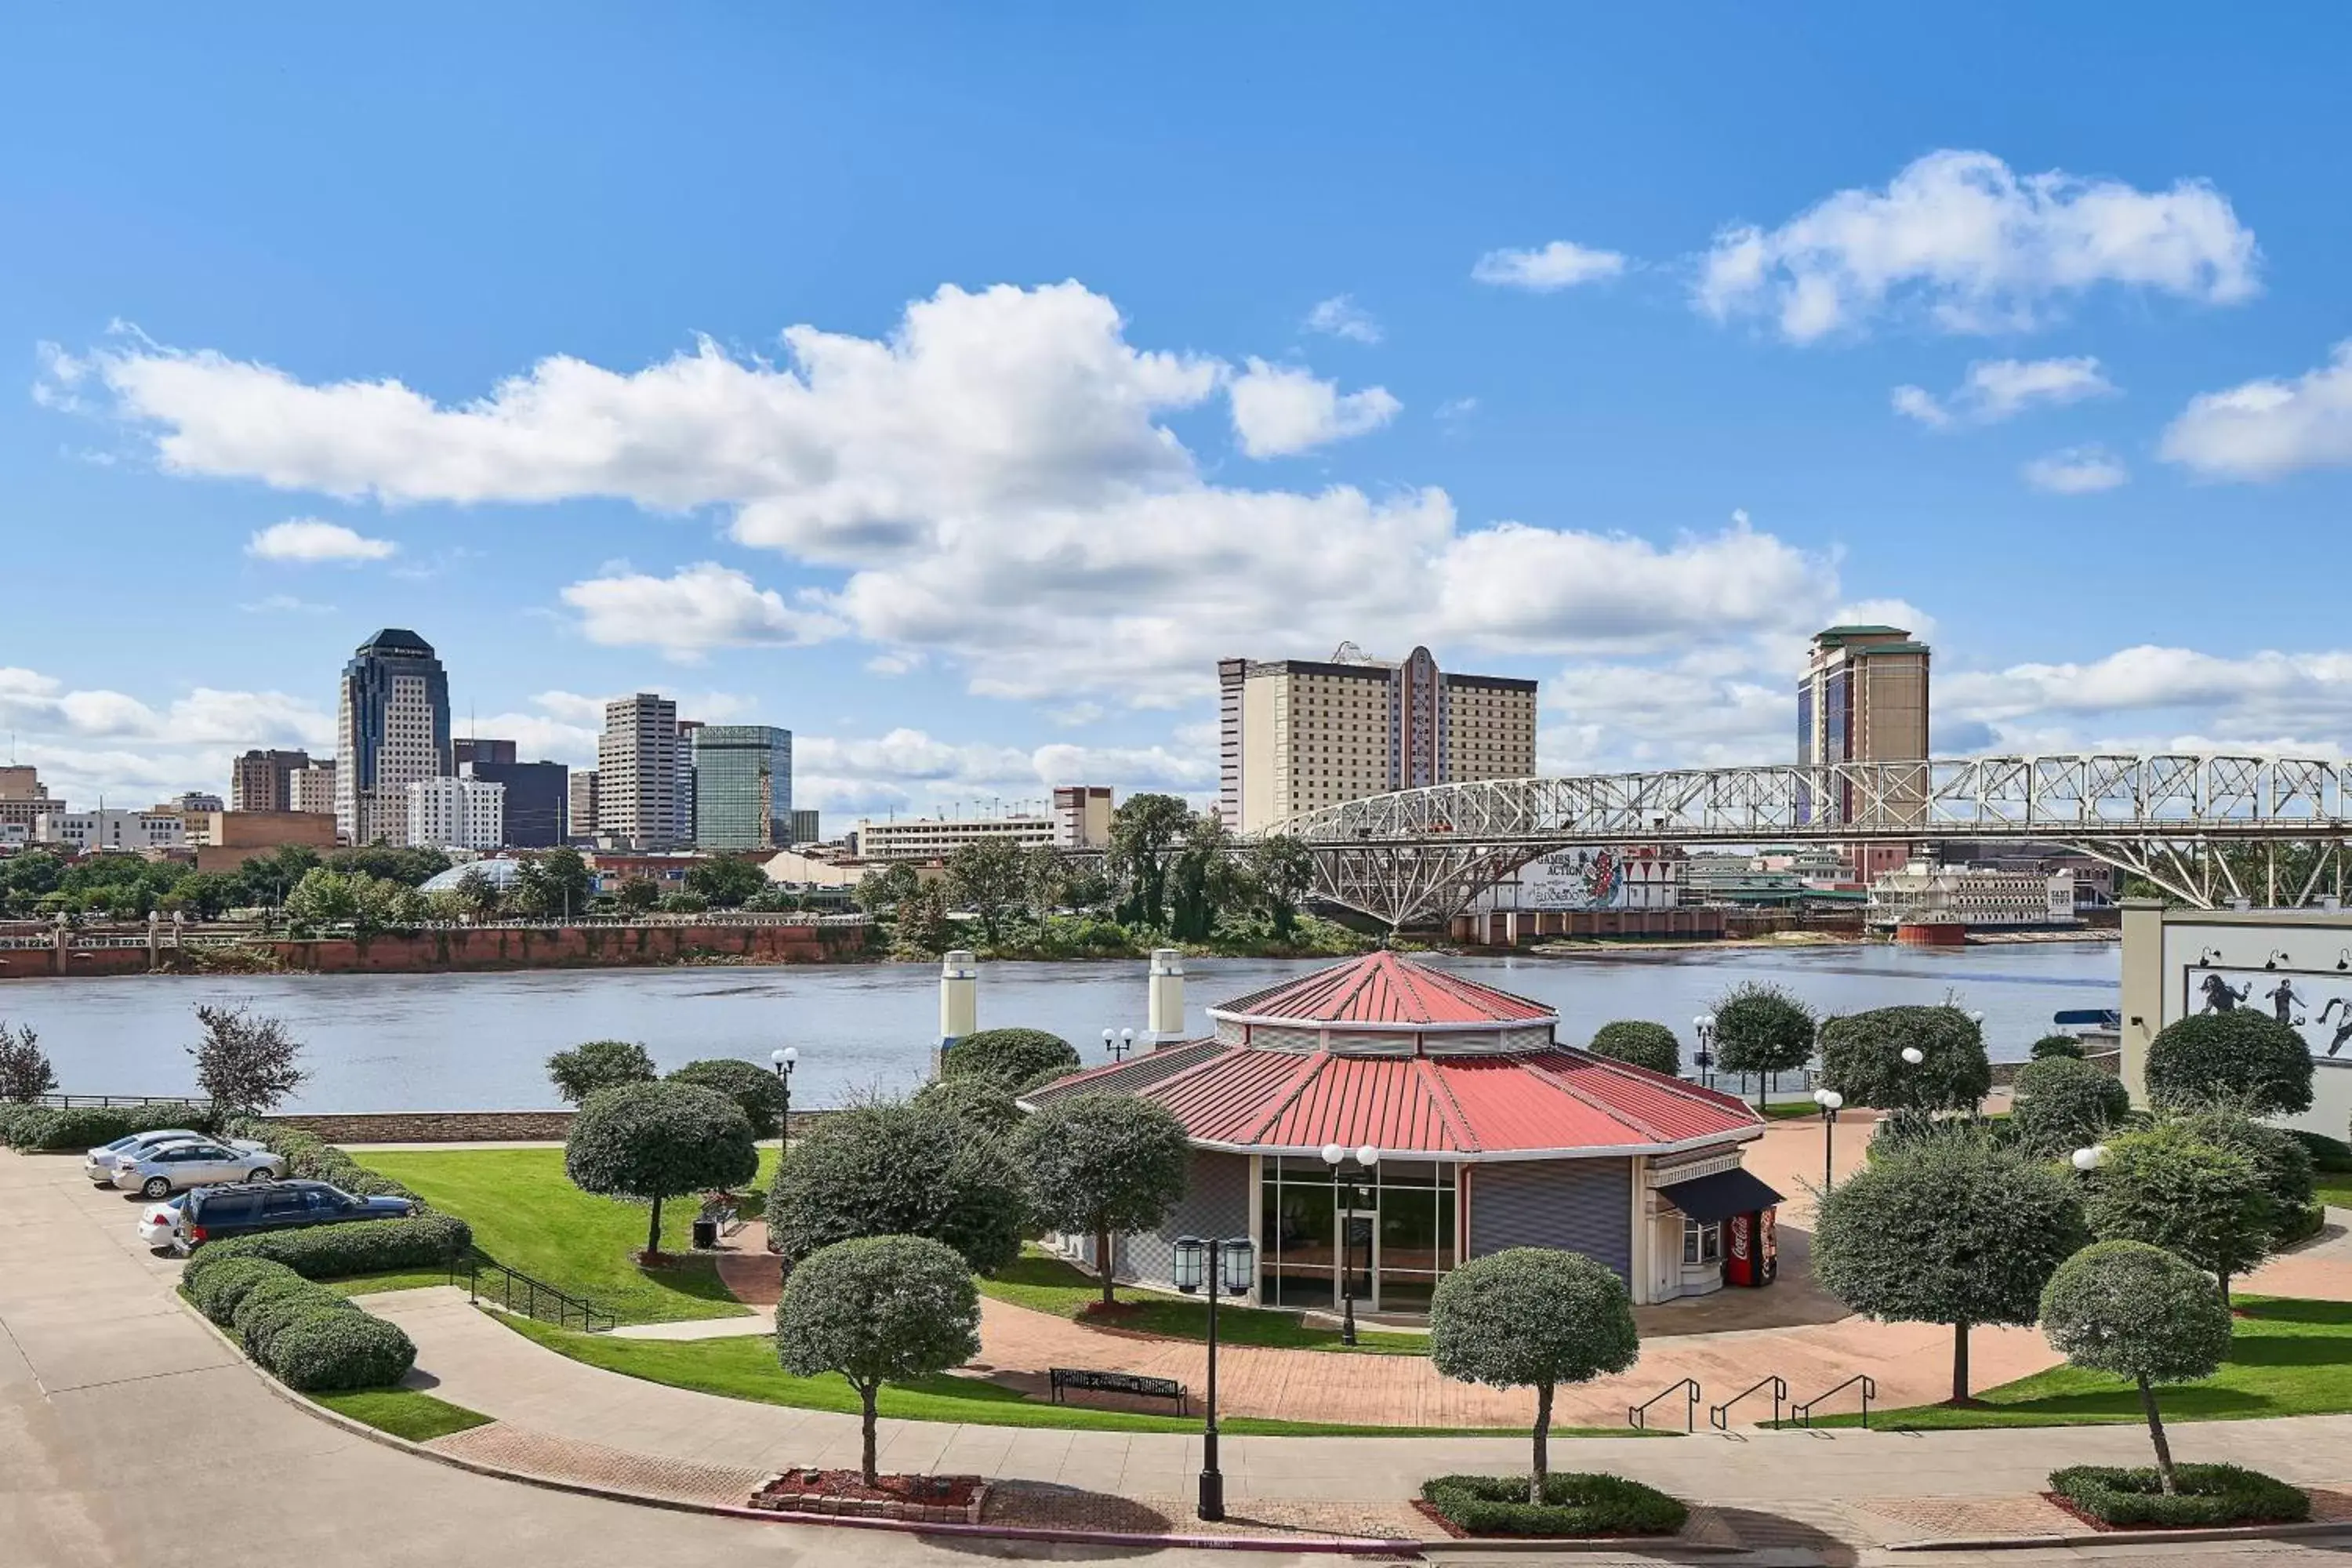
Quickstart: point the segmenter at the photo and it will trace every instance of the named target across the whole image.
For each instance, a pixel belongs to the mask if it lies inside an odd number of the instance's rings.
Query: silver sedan
[[[137,1192],[151,1199],[162,1198],[172,1192],[199,1185],[240,1181],[266,1181],[286,1174],[288,1161],[267,1150],[241,1150],[209,1142],[170,1144],[149,1152],[140,1159],[121,1163],[111,1184],[121,1190]]]

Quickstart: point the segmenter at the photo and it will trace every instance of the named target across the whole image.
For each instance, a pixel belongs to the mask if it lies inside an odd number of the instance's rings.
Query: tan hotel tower
[[[1374,795],[1454,781],[1535,776],[1538,682],[1527,679],[1442,672],[1426,648],[1417,647],[1400,664],[1369,658],[1351,644],[1343,644],[1328,661],[1225,659],[1220,660],[1220,814],[1229,829],[1252,833],[1295,814]]]

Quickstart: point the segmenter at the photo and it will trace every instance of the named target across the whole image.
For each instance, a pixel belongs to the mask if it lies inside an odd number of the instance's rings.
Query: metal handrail
[[[1874,1381],[1868,1373],[1857,1373],[1802,1404],[1790,1406],[1790,1418],[1801,1426],[1810,1428],[1813,1406],[1849,1387],[1858,1384],[1861,1388],[1861,1424],[1866,1429],[1868,1426],[1870,1404],[1876,1393]]]
[[[485,1300],[480,1282],[483,1270],[490,1270],[495,1285],[495,1303],[502,1310],[569,1328],[576,1317],[583,1332],[605,1332],[617,1326],[614,1315],[579,1297],[567,1293],[474,1250],[450,1263],[449,1282],[455,1284],[463,1275],[471,1304]]]
[[[1651,1405],[1676,1393],[1686,1391],[1686,1432],[1695,1431],[1696,1410],[1703,1397],[1701,1386],[1695,1378],[1685,1377],[1636,1405],[1628,1406],[1628,1424],[1634,1428],[1646,1430],[1646,1412]]]
[[[1777,1427],[1780,1422],[1782,1406],[1787,1398],[1788,1385],[1780,1376],[1772,1373],[1722,1404],[1709,1407],[1708,1416],[1711,1426],[1719,1431],[1728,1431],[1728,1413],[1735,1405],[1767,1387],[1771,1388],[1774,1406],[1773,1426]]]
[[[152,1105],[188,1105],[199,1110],[207,1110],[211,1108],[208,1100],[195,1095],[158,1096],[136,1095],[103,1095],[45,1093],[35,1098],[34,1103],[46,1107],[60,1109],[123,1107],[133,1108]]]

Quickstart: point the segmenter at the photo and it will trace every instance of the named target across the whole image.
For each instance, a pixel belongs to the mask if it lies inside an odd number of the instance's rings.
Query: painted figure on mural
[[[2305,1021],[2292,1015],[2294,1007],[2299,1005],[2308,1006],[2308,999],[2300,997],[2294,993],[2291,978],[2283,977],[2277,986],[2266,994],[2273,1005],[2275,1017],[2281,1023],[2297,1026]]]
[[[2330,999],[2317,1015],[2319,1022],[2326,1024],[2331,1013],[2340,1006],[2344,1008],[2343,1021],[2337,1026],[2326,1052],[2326,1057],[2334,1058],[2347,1041],[2352,1039],[2352,998],[2338,996]]]
[[[2208,973],[2203,978],[2201,988],[2208,1012],[2223,1013],[2233,1011],[2238,1005],[2248,1000],[2251,994],[2251,983],[2233,990],[2221,975]]]

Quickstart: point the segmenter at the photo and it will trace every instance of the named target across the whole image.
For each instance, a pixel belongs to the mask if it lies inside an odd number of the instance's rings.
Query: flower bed
[[[2298,1522],[2310,1518],[2310,1500],[2303,1490],[2264,1474],[2226,1464],[2183,1464],[2176,1467],[2177,1493],[2163,1494],[2155,1468],[2079,1466],[2052,1472],[2050,1500],[2095,1527],[2205,1528],[2242,1524]]]
[[[1604,1537],[1672,1534],[1683,1529],[1688,1510],[1681,1501],[1643,1484],[1603,1473],[1556,1473],[1547,1478],[1543,1504],[1529,1503],[1526,1478],[1455,1475],[1435,1478],[1423,1484],[1422,1501],[1443,1522],[1469,1536]]]
[[[785,1472],[751,1497],[749,1506],[764,1510],[898,1520],[923,1523],[979,1523],[990,1488],[977,1476],[880,1475],[877,1487],[866,1487],[859,1470],[800,1469]]]

